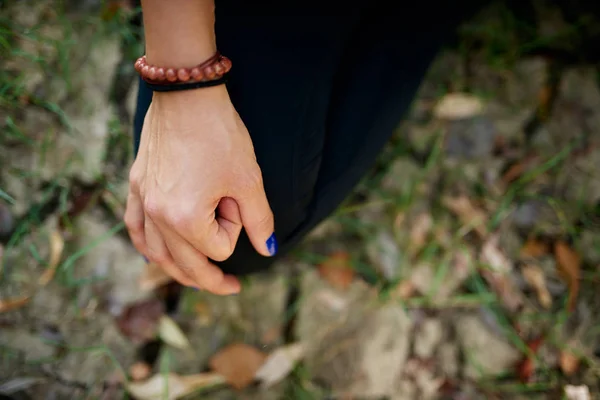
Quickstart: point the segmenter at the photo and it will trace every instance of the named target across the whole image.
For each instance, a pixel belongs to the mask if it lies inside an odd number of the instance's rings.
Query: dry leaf
[[[535,289],[539,302],[543,307],[547,309],[551,308],[552,304],[552,297],[546,285],[546,281],[545,276],[543,270],[539,266],[535,265],[525,265],[522,270],[523,277],[528,284]]]
[[[180,328],[173,319],[165,315],[160,318],[158,325],[158,334],[161,339],[166,343],[176,348],[183,349],[191,349],[191,345],[187,338]]]
[[[522,293],[518,289],[511,275],[513,264],[499,247],[499,238],[497,234],[493,234],[484,244],[480,256],[480,261],[490,267],[481,271],[482,276],[484,277],[492,289],[499,297],[506,308],[512,312],[517,311],[523,303]]]
[[[213,321],[213,314],[211,309],[209,305],[205,302],[196,302],[194,305],[194,310],[196,314],[197,318],[196,319],[200,326],[206,326],[210,325]]]
[[[139,286],[141,290],[146,291],[151,291],[172,281],[172,277],[169,276],[161,267],[154,263],[148,262],[145,266],[139,280]]]
[[[559,271],[560,275],[567,285],[569,289],[569,295],[567,304],[567,308],[569,311],[573,311],[575,307],[578,295],[579,289],[580,268],[581,258],[568,244],[563,241],[556,241],[554,248],[554,253]]]
[[[538,159],[537,155],[529,154],[522,159],[515,163],[510,166],[502,176],[501,180],[504,185],[508,185],[513,182],[519,178],[528,170],[529,170]]]
[[[566,376],[571,376],[579,369],[580,359],[575,354],[567,349],[563,349],[560,353],[559,362],[560,367],[563,372]]]
[[[588,386],[584,385],[574,386],[576,385],[566,385],[564,389],[566,400],[591,400],[591,395]]]
[[[136,400],[175,400],[195,392],[201,389],[209,388],[223,384],[225,381],[223,377],[214,373],[205,373],[185,376],[181,376],[171,373],[167,374],[158,374],[146,381],[142,382],[134,382],[127,384],[127,390]]]
[[[538,351],[544,340],[543,335],[537,338],[526,343],[529,352],[521,362],[517,366],[517,376],[519,377],[520,381],[525,383],[530,381],[534,371],[534,358]]]
[[[264,388],[268,388],[279,382],[287,376],[293,369],[299,360],[304,356],[305,348],[302,343],[297,343],[278,348],[272,353],[268,357],[264,363],[257,372],[254,379],[261,381]]]
[[[44,286],[48,284],[53,278],[55,274],[61,258],[64,248],[64,239],[60,231],[56,230],[51,233],[49,241],[50,243],[50,260],[46,269],[39,279],[38,282],[39,285]]]
[[[410,280],[401,280],[391,292],[390,296],[392,300],[400,300],[398,301],[406,300],[410,298],[415,294],[416,290],[414,283]]]
[[[548,244],[541,240],[530,238],[526,242],[520,251],[520,258],[538,258],[547,254],[549,254],[550,250]]]
[[[0,313],[7,312],[21,307],[25,305],[29,301],[31,297],[26,295],[22,295],[14,298],[4,299],[0,299]]]
[[[433,226],[433,220],[430,214],[426,212],[421,212],[415,219],[412,224],[410,235],[410,243],[409,252],[412,256],[416,254],[426,245],[429,234]]]
[[[473,204],[473,203],[466,195],[459,195],[461,196],[451,197],[447,196],[442,199],[442,204],[459,217],[462,223],[475,230],[481,238],[487,236],[488,231],[486,225],[485,225],[488,218],[486,213],[481,209]]]
[[[334,253],[318,267],[321,277],[333,286],[339,289],[347,289],[353,281],[355,273],[354,269],[350,265],[350,257],[348,253],[341,251],[339,251]]]
[[[448,93],[437,104],[434,109],[434,116],[440,119],[454,119],[452,120],[470,118],[479,115],[483,112],[484,107],[482,101],[478,98],[472,95],[464,93]]]
[[[267,357],[266,354],[251,346],[244,344],[232,344],[212,356],[209,362],[211,369],[224,377],[227,382],[236,389],[240,390],[251,384],[254,380],[257,372],[264,363]]]
[[[146,379],[150,374],[152,369],[150,365],[145,362],[140,361],[133,364],[129,369],[129,374],[133,381],[140,381]]]
[[[164,305],[157,297],[152,299],[141,301],[128,306],[117,319],[117,324],[122,334],[126,336],[136,343],[142,343],[149,340],[154,339],[157,333],[158,324],[160,319],[164,313]]]

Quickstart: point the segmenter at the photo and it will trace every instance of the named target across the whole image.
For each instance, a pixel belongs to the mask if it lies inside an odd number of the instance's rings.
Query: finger
[[[274,217],[265,194],[264,189],[262,185],[258,185],[249,195],[236,199],[239,206],[243,225],[254,248],[261,254],[265,256],[274,256],[277,252],[277,243],[274,232]]]
[[[166,245],[156,226],[151,219],[146,216],[144,225],[145,239],[147,246],[146,257],[161,267],[173,278],[185,286],[196,287],[195,281],[183,271],[176,266]]]
[[[238,293],[241,287],[237,278],[230,276],[225,276],[221,270],[216,266],[209,262],[208,258],[197,250],[188,242],[184,238],[168,228],[164,225],[160,225],[159,228],[165,241],[165,243],[173,259],[176,266],[182,270],[185,274],[193,279],[197,287],[216,294],[228,295]]]
[[[208,228],[206,239],[203,243],[199,243],[199,250],[208,257],[216,261],[223,261],[230,257],[233,253],[242,228],[242,222],[239,207],[236,201],[231,198],[225,197],[220,200],[217,208],[215,217]]]
[[[141,201],[137,195],[130,191],[128,195],[126,209],[124,216],[124,221],[133,245],[140,254],[146,254],[146,244],[144,230],[144,214]]]

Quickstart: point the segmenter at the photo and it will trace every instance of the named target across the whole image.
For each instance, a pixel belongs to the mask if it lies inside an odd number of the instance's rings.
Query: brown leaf
[[[133,364],[129,369],[129,374],[133,381],[139,381],[144,380],[149,377],[152,369],[150,365],[145,362],[140,361]]]
[[[127,390],[136,400],[175,400],[193,393],[201,389],[205,389],[218,386],[224,383],[223,377],[217,374],[211,373],[204,373],[192,375],[182,376],[172,373],[167,374],[157,374],[145,381],[141,382],[130,382],[127,386]]]
[[[537,338],[526,343],[526,347],[528,348],[529,352],[521,362],[517,365],[516,372],[521,382],[525,383],[530,381],[531,378],[535,369],[534,362],[534,358],[538,351],[544,340],[543,335]]]
[[[505,185],[508,185],[513,182],[520,178],[525,172],[529,170],[538,159],[536,155],[531,154],[526,156],[522,159],[511,165],[504,173],[501,178],[501,182]]]
[[[481,238],[485,237],[489,233],[485,224],[488,218],[487,214],[480,208],[473,204],[473,203],[466,195],[458,195],[460,196],[451,197],[447,196],[442,199],[442,204],[459,217],[462,223],[468,226],[476,231]]]
[[[172,277],[167,274],[160,266],[154,263],[150,262],[145,264],[145,266],[139,280],[139,286],[141,290],[147,291],[151,291],[172,281]]]
[[[164,305],[159,299],[153,298],[129,305],[117,319],[117,324],[122,334],[136,343],[141,343],[155,338],[157,334],[159,322],[164,313]]]
[[[559,362],[560,367],[563,372],[566,376],[572,376],[579,368],[580,360],[577,356],[567,349],[563,349],[560,353]]]
[[[529,238],[521,249],[520,252],[520,258],[538,258],[545,255],[550,253],[550,249],[549,244],[541,240],[533,238]]]
[[[0,299],[0,313],[7,312],[21,307],[28,303],[31,297],[26,295],[22,295],[14,298]]]
[[[232,344],[213,355],[209,361],[210,368],[214,371],[223,376],[228,383],[236,389],[240,390],[251,384],[254,380],[257,372],[264,363],[267,357],[267,355],[253,347],[245,344]]]
[[[347,289],[351,284],[354,278],[355,273],[354,269],[350,266],[350,257],[348,253],[341,251],[339,251],[334,253],[318,267],[321,277],[333,286],[339,289]]]
[[[430,214],[426,212],[422,212],[415,218],[411,225],[409,253],[413,255],[417,254],[426,244],[430,232],[433,227],[433,220]]]
[[[201,326],[207,326],[211,324],[214,320],[213,313],[208,303],[204,302],[196,302],[194,305],[194,311],[197,317],[196,320]]]
[[[61,258],[64,248],[64,239],[60,231],[56,230],[51,233],[49,241],[50,243],[50,258],[48,266],[44,272],[40,277],[38,281],[38,285],[44,286],[48,284],[53,278],[55,274]]]
[[[398,283],[395,288],[391,291],[390,295],[391,299],[399,301],[406,300],[412,297],[415,293],[417,288],[416,288],[414,283],[408,279],[407,280],[403,280]]]
[[[535,265],[525,265],[522,269],[522,273],[525,280],[531,287],[535,289],[538,299],[538,300],[542,306],[547,309],[551,308],[552,304],[552,297],[547,287],[544,272],[539,266]]]
[[[490,237],[484,244],[480,256],[480,261],[488,266],[488,269],[484,269],[481,273],[495,293],[497,294],[504,305],[509,311],[514,312],[518,310],[523,303],[522,293],[518,289],[512,277],[513,264],[499,247],[499,237],[495,234]]]
[[[575,307],[579,290],[580,268],[581,258],[566,242],[558,240],[555,244],[554,249],[554,253],[561,278],[565,281],[569,289],[569,295],[567,304],[567,308],[569,311],[573,311]]]

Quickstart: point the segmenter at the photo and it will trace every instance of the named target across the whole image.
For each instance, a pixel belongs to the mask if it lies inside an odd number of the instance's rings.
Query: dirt
[[[121,154],[128,154],[135,80],[125,97],[114,99],[112,80],[121,70],[127,49],[118,31],[95,28],[111,23],[101,19],[102,11],[93,1],[84,9],[67,10],[64,16],[45,3],[19,2],[6,11],[22,31],[43,25],[42,36],[57,38],[80,37],[65,48],[17,36],[9,44],[41,58],[58,73],[43,75],[38,64],[17,54],[1,62],[10,74],[19,69],[26,84],[21,95],[0,102],[0,124],[8,134],[0,140],[0,189],[15,201],[1,204],[2,231],[13,235],[0,245],[0,301],[31,295],[24,306],[0,314],[0,393],[15,399],[113,399],[123,394],[123,373],[137,362],[149,363],[151,374],[166,370],[183,375],[208,371],[210,357],[229,343],[247,343],[267,353],[296,341],[306,349],[301,363],[281,382],[266,390],[253,386],[238,392],[224,386],[192,398],[215,399],[323,398],[454,399],[507,398],[560,398],[567,385],[584,386],[595,396],[599,394],[600,356],[599,303],[596,286],[600,276],[600,180],[599,163],[600,95],[596,65],[567,63],[536,55],[499,63],[484,47],[465,56],[463,49],[446,49],[434,62],[409,115],[381,155],[382,168],[367,177],[357,189],[358,195],[310,234],[298,250],[268,273],[247,278],[241,295],[221,297],[169,285],[143,291],[138,282],[146,264],[131,245],[120,224],[126,190],[126,171],[120,166],[132,157],[106,157],[116,142]],[[129,304],[157,297],[191,343],[191,351],[153,342],[139,345],[122,333],[114,321]],[[572,286],[563,276],[551,250],[534,259],[523,258],[520,248],[534,236],[553,245],[560,240],[580,256],[579,293],[572,311],[565,306]],[[443,96],[443,87],[472,96],[484,106],[472,117],[441,119],[434,116],[435,103]],[[357,273],[348,288],[334,286],[314,268],[334,253],[344,252]],[[53,280],[44,286],[36,283],[51,259],[50,236],[59,231],[66,244]],[[534,264],[551,299],[541,300],[522,266]],[[447,196],[464,196],[468,207],[448,208]],[[573,371],[565,371],[561,364],[567,350],[575,355]],[[506,180],[506,171],[518,164],[514,179]],[[559,63],[558,82],[550,81]],[[469,224],[479,217],[486,226]],[[85,38],[93,38],[95,46],[85,45]]]

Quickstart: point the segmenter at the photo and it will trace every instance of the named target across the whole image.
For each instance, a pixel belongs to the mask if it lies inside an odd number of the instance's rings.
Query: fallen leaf
[[[129,374],[133,381],[141,381],[146,379],[150,375],[152,368],[148,363],[140,361],[133,364],[129,369]]]
[[[139,280],[139,286],[141,290],[146,291],[151,291],[172,281],[172,278],[158,265],[149,261],[145,266]]]
[[[129,305],[117,319],[117,324],[122,334],[136,343],[141,343],[155,338],[158,331],[159,320],[164,315],[164,307],[162,302],[158,298],[153,298]]]
[[[428,212],[422,212],[416,217],[412,223],[410,234],[410,242],[409,253],[413,256],[417,254],[426,244],[430,232],[433,227],[433,220],[431,216]]]
[[[501,182],[506,186],[520,178],[527,170],[529,170],[538,159],[537,155],[531,154],[526,156],[522,159],[516,162],[509,167],[504,173],[501,178]]]
[[[447,196],[442,199],[442,204],[452,212],[457,215],[461,222],[477,232],[480,237],[486,237],[488,233],[488,230],[485,224],[488,218],[487,214],[480,208],[474,205],[472,201],[466,195],[458,195],[460,196],[451,197]]]
[[[453,120],[470,118],[478,115],[483,112],[483,102],[479,98],[469,94],[463,93],[448,93],[437,103],[433,111],[436,118],[443,119],[449,119]]]
[[[566,400],[591,400],[591,395],[588,386],[584,385],[578,385],[580,386],[572,385],[565,385],[564,389]]]
[[[525,280],[531,287],[535,289],[539,303],[545,308],[547,309],[551,308],[552,304],[552,297],[547,287],[546,282],[545,275],[543,271],[539,266],[535,265],[525,265],[522,269],[522,273]]]
[[[351,284],[354,278],[355,273],[354,269],[350,266],[350,257],[348,253],[341,251],[339,251],[334,253],[318,267],[321,277],[333,286],[339,289],[347,289]]]
[[[0,384],[0,394],[8,396],[15,393],[25,390],[35,385],[44,381],[44,379],[37,377],[19,377],[4,382]]]
[[[44,286],[48,284],[53,278],[55,274],[61,258],[64,248],[64,239],[60,231],[56,230],[51,233],[49,241],[50,245],[50,259],[47,267],[43,274],[39,277],[38,284]]]
[[[489,267],[480,272],[492,289],[498,296],[504,305],[509,311],[514,312],[518,310],[523,304],[523,297],[512,277],[513,264],[510,260],[499,247],[499,238],[497,234],[493,234],[483,245],[480,256],[480,261]]]
[[[22,295],[14,298],[0,299],[0,313],[7,312],[21,307],[25,305],[29,301],[31,297],[26,295]]]
[[[544,340],[543,335],[537,338],[526,343],[527,350],[529,350],[524,359],[518,364],[516,369],[517,375],[521,382],[525,383],[529,382],[533,374],[534,370],[534,359],[540,347]]]
[[[240,390],[251,384],[254,380],[257,372],[264,363],[267,357],[266,354],[251,346],[244,344],[231,344],[212,356],[209,362],[210,368],[217,373],[224,377],[227,382],[236,389]]]
[[[569,289],[569,293],[567,307],[568,311],[573,311],[575,307],[579,290],[580,269],[581,257],[566,243],[560,240],[555,243],[554,252],[555,257],[561,278],[565,281]]]
[[[398,301],[406,300],[410,298],[415,294],[416,290],[414,283],[410,280],[401,280],[391,292],[390,295],[392,300],[400,300]]]
[[[549,244],[541,240],[533,238],[529,238],[526,242],[520,251],[520,258],[538,258],[545,255],[550,253],[550,249]]]
[[[213,314],[211,309],[209,305],[205,302],[196,302],[194,305],[194,310],[196,314],[197,318],[196,319],[198,323],[202,326],[206,326],[210,325],[213,321]]]
[[[279,348],[270,354],[264,363],[257,372],[254,379],[261,381],[264,388],[268,388],[279,382],[287,376],[293,369],[299,360],[304,356],[305,348],[302,343],[297,343],[284,346]]]
[[[563,372],[566,376],[572,376],[579,369],[580,359],[572,352],[567,349],[563,349],[560,353],[559,362],[560,367]]]
[[[223,377],[214,373],[204,373],[192,375],[182,376],[172,373],[167,374],[158,374],[143,382],[131,382],[126,385],[127,390],[136,400],[175,400],[193,393],[202,389],[206,389],[221,385],[225,382]]]
[[[173,320],[173,319],[165,315],[160,318],[158,325],[158,334],[161,339],[166,343],[176,348],[183,349],[191,349],[191,345],[189,341],[178,325]]]

